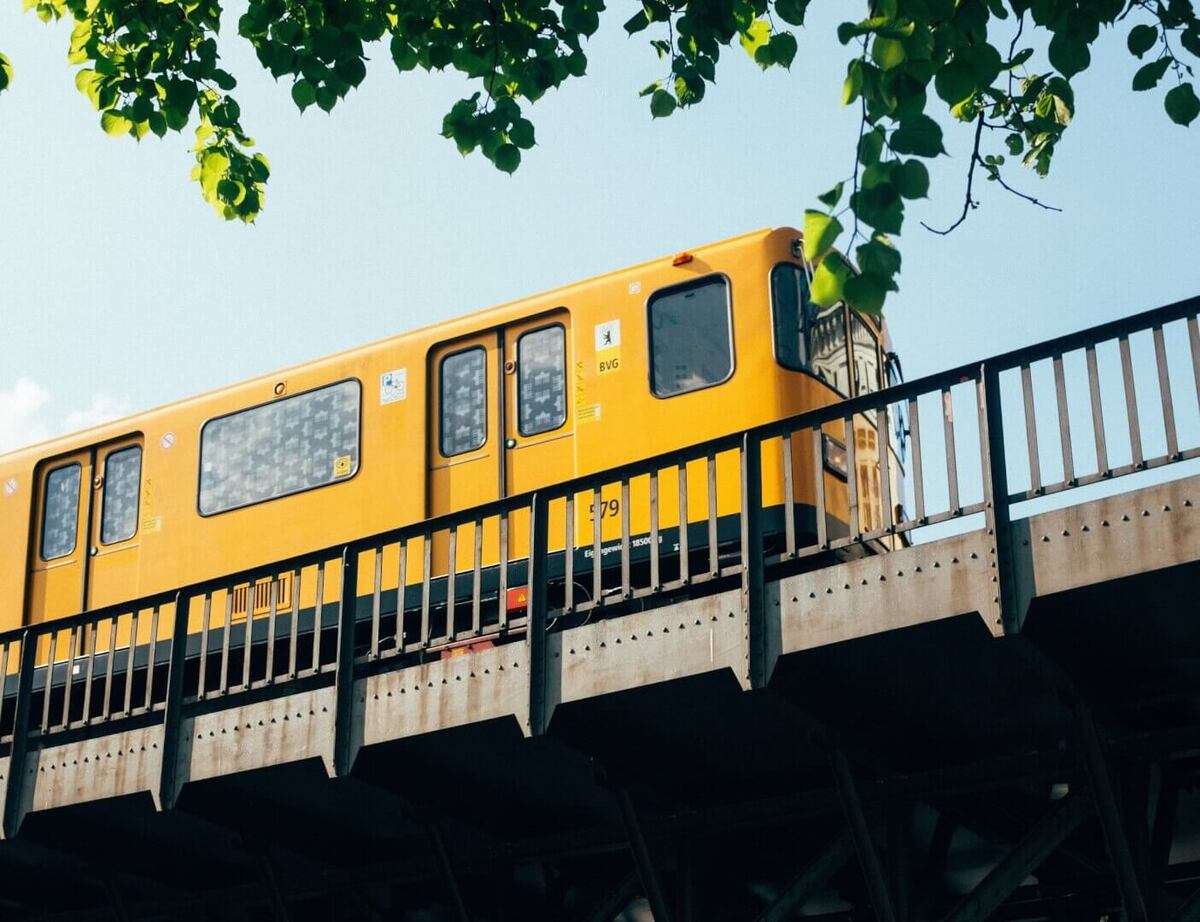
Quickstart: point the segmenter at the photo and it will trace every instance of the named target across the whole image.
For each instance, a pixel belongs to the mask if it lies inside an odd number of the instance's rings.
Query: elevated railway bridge
[[[1067,919],[1200,920],[1200,475],[1200,299],[1194,299],[609,472],[147,599],[0,635],[1,917],[16,920],[329,920],[504,920]],[[892,498],[886,468],[876,480],[883,521],[870,521],[851,475],[849,530],[826,518],[820,477],[813,536],[805,535],[792,500],[792,448],[822,452],[822,427],[855,419],[908,431],[907,495]],[[705,491],[725,463],[741,471],[741,508],[673,535],[659,534],[658,501],[673,491]],[[614,494],[622,498],[622,538],[553,555],[578,506]],[[529,528],[529,558],[482,566],[479,534],[488,528]],[[767,528],[759,497],[766,460],[781,467],[788,490],[781,528]],[[439,581],[429,559],[435,547],[475,542],[474,566]],[[646,496],[649,536],[630,534],[629,503]],[[258,617],[231,618],[237,594],[254,599]],[[313,587],[314,607],[302,610],[300,586]],[[851,438],[846,467],[859,466]]]

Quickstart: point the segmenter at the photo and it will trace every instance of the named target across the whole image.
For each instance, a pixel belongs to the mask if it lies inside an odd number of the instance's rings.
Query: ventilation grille
[[[270,613],[272,588],[274,586],[276,611],[289,610],[292,604],[291,593],[291,574],[285,574],[277,578],[269,578],[256,582],[252,587],[247,583],[233,589],[233,599],[232,612],[235,619],[244,619],[248,612],[248,605],[253,587],[253,612],[255,616]]]

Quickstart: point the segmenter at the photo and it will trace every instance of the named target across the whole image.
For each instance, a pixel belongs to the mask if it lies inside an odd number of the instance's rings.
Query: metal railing
[[[853,553],[884,553],[934,525],[976,516],[995,538],[1002,591],[1010,592],[1009,517],[1029,500],[1200,456],[1200,425],[1179,424],[1178,379],[1187,377],[1200,410],[1200,297],[603,472],[142,599],[0,634],[0,745],[8,746],[14,780],[27,751],[122,720],[163,720],[170,749],[183,713],[214,709],[301,683],[337,685],[339,735],[347,724],[354,676],[407,665],[465,644],[527,640],[536,674],[549,629],[740,585],[755,651],[755,621],[766,577],[791,569],[820,567]],[[1150,450],[1131,339],[1151,342],[1163,450]],[[907,477],[893,478],[892,432],[899,427],[908,440]],[[1044,431],[1048,407],[1057,418],[1056,470],[1049,474]],[[844,482],[828,464],[829,437],[845,445]],[[1116,348],[1120,379],[1103,376],[1099,357]],[[1053,398],[1039,401],[1042,389],[1041,367],[1048,366]],[[1084,451],[1077,432],[1086,413],[1091,442]],[[1112,436],[1117,410],[1125,417],[1120,448]],[[1010,476],[1028,483],[1011,491]]]

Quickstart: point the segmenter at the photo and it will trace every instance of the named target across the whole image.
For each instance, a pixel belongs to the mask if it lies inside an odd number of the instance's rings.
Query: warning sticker
[[[333,473],[334,477],[343,477],[351,474],[352,464],[352,460],[350,455],[337,457],[334,462]]]
[[[407,368],[402,368],[383,373],[380,378],[380,405],[385,405],[405,400],[407,396]]]
[[[583,422],[600,421],[601,417],[601,405],[597,403],[592,405],[580,406],[577,410],[577,420],[582,423]]]

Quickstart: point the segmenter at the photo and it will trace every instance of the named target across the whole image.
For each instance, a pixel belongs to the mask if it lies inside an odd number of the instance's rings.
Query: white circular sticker
[[[11,496],[18,490],[18,482],[14,477],[5,483],[4,490],[6,495]]]
[[[163,435],[160,440],[161,449],[169,449],[175,444],[175,434],[172,432],[168,432]]]

